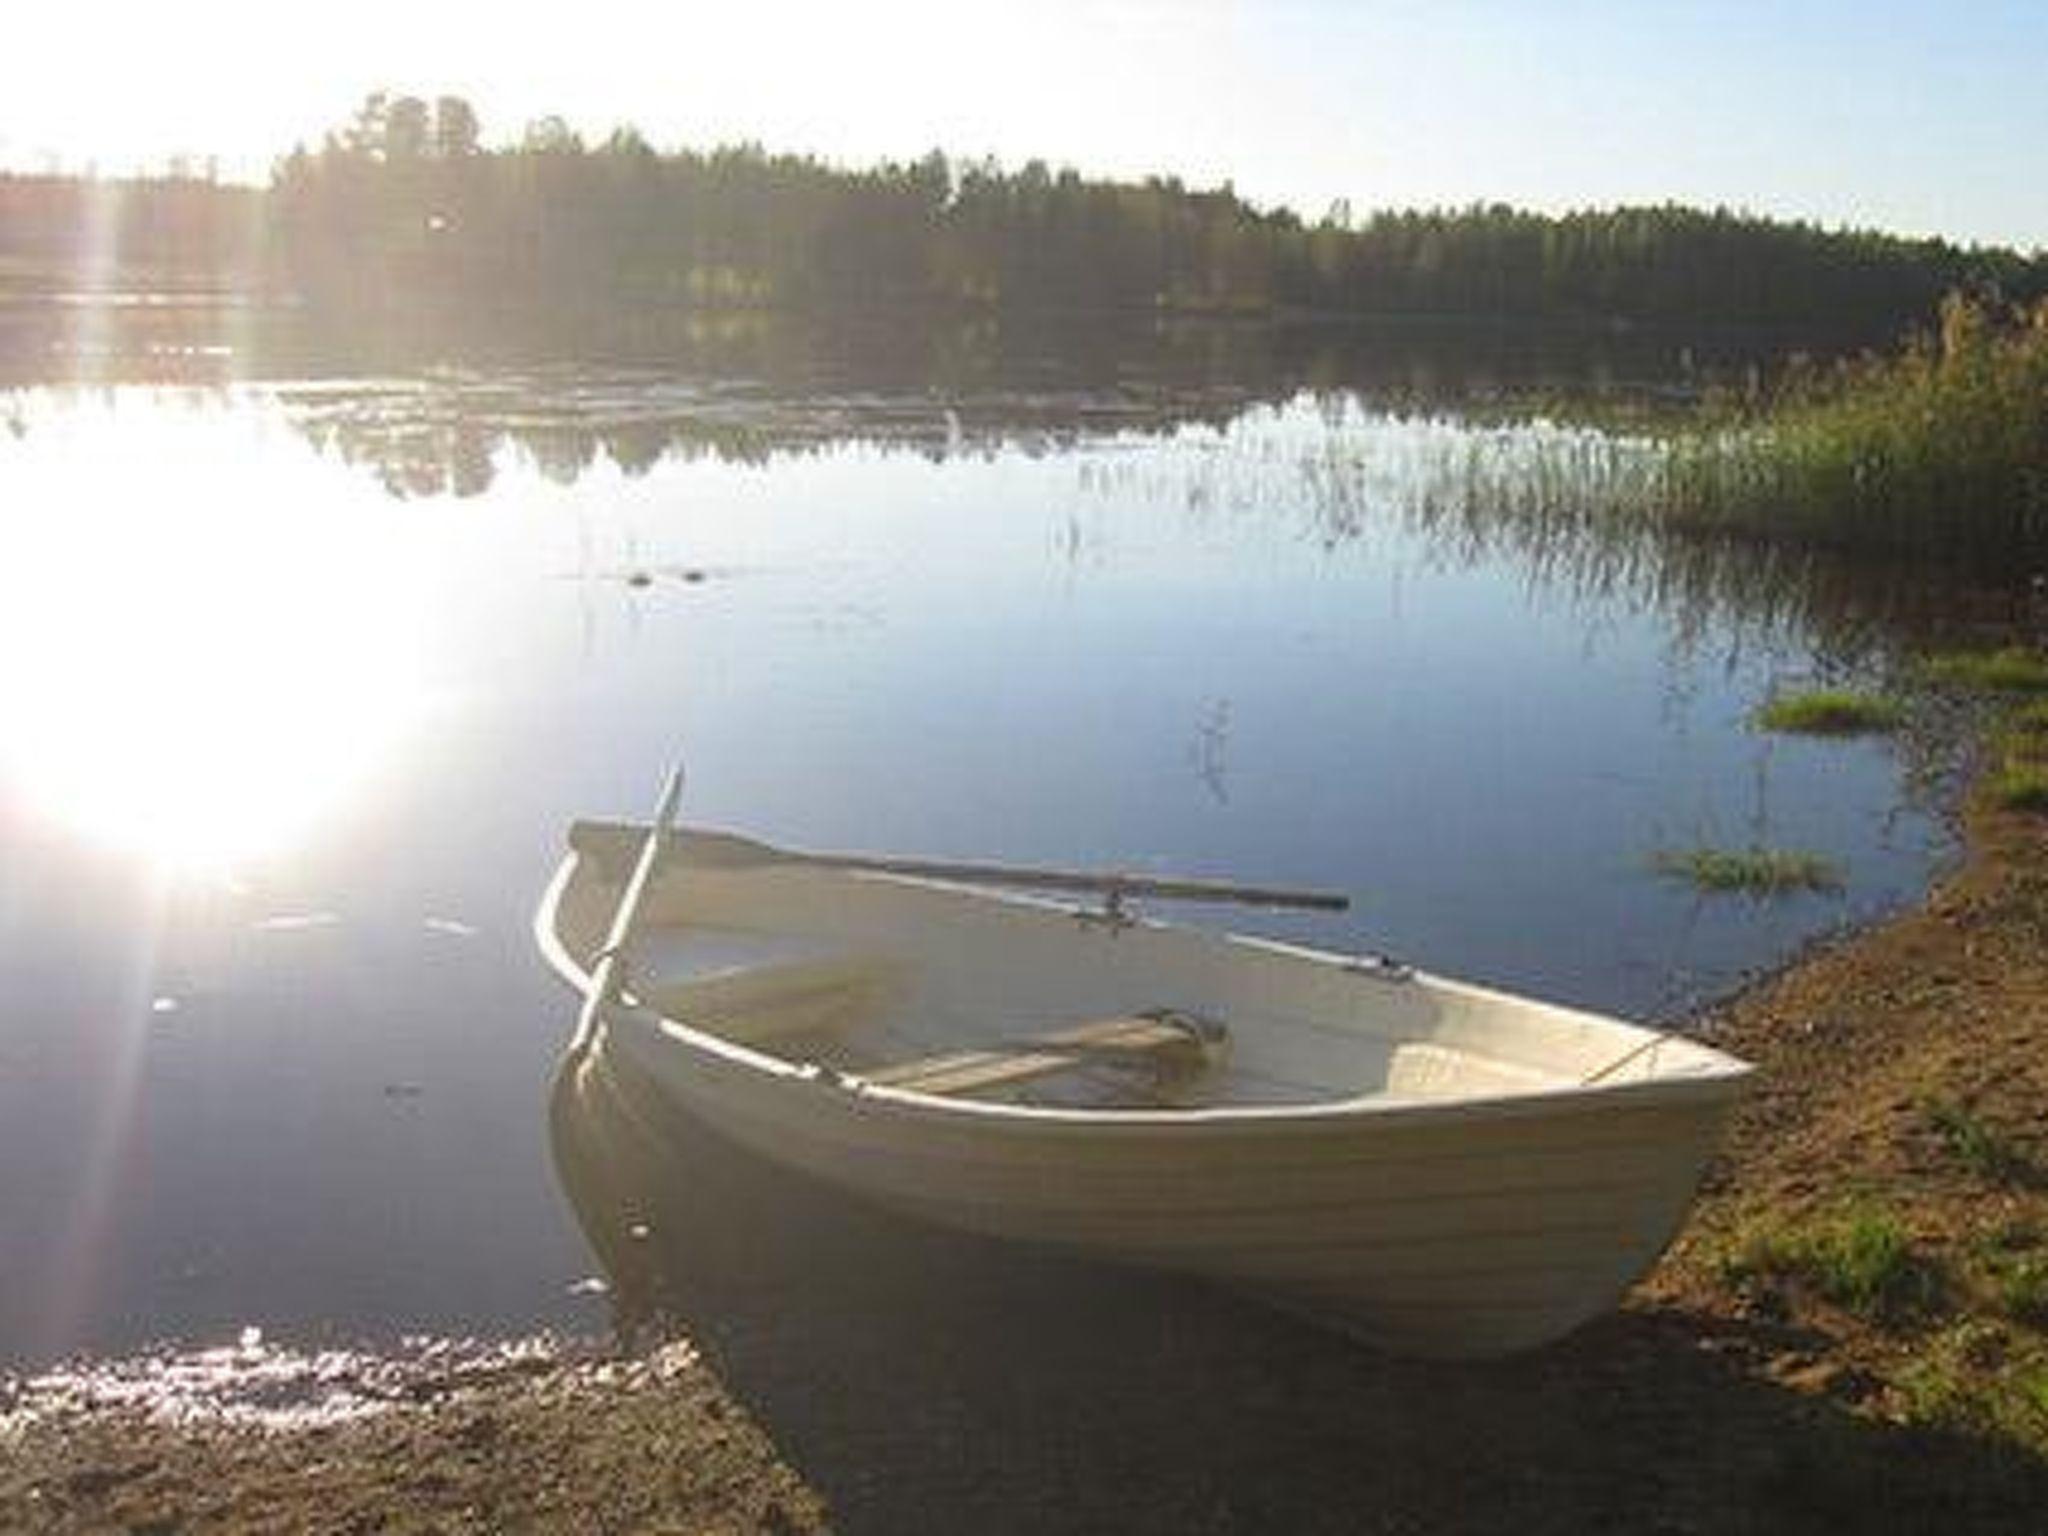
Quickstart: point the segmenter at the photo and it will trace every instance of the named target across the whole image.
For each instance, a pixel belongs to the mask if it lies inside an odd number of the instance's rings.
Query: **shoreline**
[[[1893,1530],[2025,1529],[2048,1489],[2048,1128],[2048,838],[2039,819],[1994,808],[1980,787],[1959,810],[1959,859],[1918,905],[1815,945],[1694,1017],[1705,1036],[1762,1067],[1675,1244],[1619,1310],[1558,1345],[1492,1365],[1442,1366],[1385,1359],[1224,1296],[931,1240],[903,1240],[902,1273],[836,1278],[852,1291],[842,1318],[817,1318],[795,1280],[725,1330],[714,1284],[700,1312],[705,1331],[628,1358],[589,1342],[431,1343],[375,1356],[306,1356],[261,1345],[96,1362],[80,1371],[0,1380],[0,1529],[67,1530],[646,1528],[800,1531],[840,1528],[1415,1529],[1799,1531],[1849,1528],[1881,1511]],[[1855,1225],[1892,1232],[1877,1298],[1834,1284],[1828,1235]],[[833,1212],[798,1210],[796,1248],[830,1272]],[[944,1301],[900,1319],[903,1276],[937,1270]],[[876,1240],[851,1216],[854,1253]],[[764,1273],[733,1264],[736,1287]]]
[[[1997,807],[1978,772],[1957,814],[1960,858],[1917,904],[1852,933],[1815,942],[1786,965],[1698,1014],[1701,1036],[1759,1063],[1758,1081],[1736,1112],[1682,1232],[1630,1303],[1674,1308],[1715,1323],[1756,1322],[1799,1334],[1793,1346],[1758,1358],[1763,1372],[1880,1419],[1974,1434],[2048,1473],[2048,958],[2048,826],[2036,815]],[[1828,1241],[1852,1227],[1897,1236],[1872,1278],[1889,1293],[1852,1295],[1829,1266]]]

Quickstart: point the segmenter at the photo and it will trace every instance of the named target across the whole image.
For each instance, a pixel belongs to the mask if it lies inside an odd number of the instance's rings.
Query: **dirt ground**
[[[2038,1309],[2048,1214],[2048,840],[2041,821],[1976,807],[1966,814],[1968,862],[1916,911],[1813,953],[1700,1021],[1707,1034],[1763,1067],[1684,1234],[1621,1311],[1549,1350],[1481,1367],[1394,1362],[1211,1290],[908,1228],[740,1162],[709,1141],[668,1149],[700,1176],[633,1191],[671,1327],[630,1357],[585,1344],[421,1345],[379,1357],[304,1357],[264,1346],[117,1362],[0,1385],[0,1528],[15,1530],[1332,1531],[1719,1532],[2048,1531],[2048,1319]],[[1870,1280],[1877,1302],[1842,1288],[1842,1273]],[[1828,1244],[1860,1221],[1865,1247]]]

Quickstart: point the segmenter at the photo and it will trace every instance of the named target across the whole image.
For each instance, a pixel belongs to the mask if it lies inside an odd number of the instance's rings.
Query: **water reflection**
[[[394,497],[477,496],[488,492],[506,460],[564,488],[602,466],[639,479],[667,460],[766,466],[774,460],[815,456],[853,445],[915,454],[930,462],[1011,454],[1040,457],[1119,432],[1162,434],[1198,424],[1222,429],[1244,408],[1242,397],[1153,390],[987,393],[965,398],[817,390],[783,395],[751,383],[664,373],[578,369],[511,375],[436,374],[414,382],[283,387],[277,395],[309,442],[368,472]]]
[[[1669,615],[1683,633],[1698,635],[1732,624],[1779,636],[1814,637],[1844,665],[1866,664],[1904,646],[1941,644],[1977,624],[2007,621],[2013,594],[1958,578],[1930,582],[1924,566],[1660,526],[1650,519],[1601,516],[1591,498],[1575,497],[1567,472],[1582,460],[1610,478],[1656,453],[1652,439],[1533,416],[1504,425],[1448,413],[1440,390],[1410,407],[1356,388],[1272,394],[1150,382],[1048,391],[996,387],[955,395],[768,385],[684,373],[560,367],[532,372],[433,375],[408,382],[287,386],[275,396],[310,443],[371,475],[394,498],[484,497],[502,472],[568,487],[599,469],[640,480],[666,462],[759,466],[860,448],[914,455],[930,463],[1069,456],[1086,497],[1111,502],[1140,498],[1177,504],[1191,521],[1289,530],[1331,552],[1400,534],[1452,566],[1511,561],[1527,579],[1587,609],[1620,601]],[[1175,441],[1195,452],[1082,454],[1077,449]],[[1087,530],[1071,516],[1056,536],[1072,560],[1086,552]]]

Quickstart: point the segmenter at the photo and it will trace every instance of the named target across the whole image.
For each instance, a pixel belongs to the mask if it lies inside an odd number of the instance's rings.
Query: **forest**
[[[487,147],[476,112],[462,98],[375,95],[319,145],[283,156],[265,189],[233,187],[187,172],[146,179],[0,175],[0,285],[22,286],[21,273],[143,272],[177,285],[278,292],[335,315],[428,308],[492,319],[545,306],[558,314],[675,306],[782,311],[1115,312],[1235,316],[1467,316],[1732,323],[1854,330],[1885,337],[1925,320],[1951,291],[2021,303],[2048,293],[2048,256],[1670,205],[1544,214],[1497,205],[1355,214],[1341,201],[1316,220],[1166,177],[1110,182],[1032,161],[1018,168],[933,152],[916,161],[852,168],[750,145],[660,151],[629,126],[591,144],[558,117],[530,123],[515,141]]]

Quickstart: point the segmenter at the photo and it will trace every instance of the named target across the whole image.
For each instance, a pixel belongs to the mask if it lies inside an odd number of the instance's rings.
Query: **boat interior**
[[[623,960],[625,997],[676,1022],[781,1061],[859,1079],[878,1090],[981,1102],[1091,1108],[1182,1108],[1489,1097],[1640,1078],[1715,1073],[1733,1063],[1697,1043],[1605,1018],[1410,974],[1406,969],[924,880],[820,868],[786,856],[751,864],[692,858],[692,835],[681,835],[657,873]],[[578,853],[546,919],[566,960],[584,974],[594,966],[630,864],[630,845],[579,830]]]

